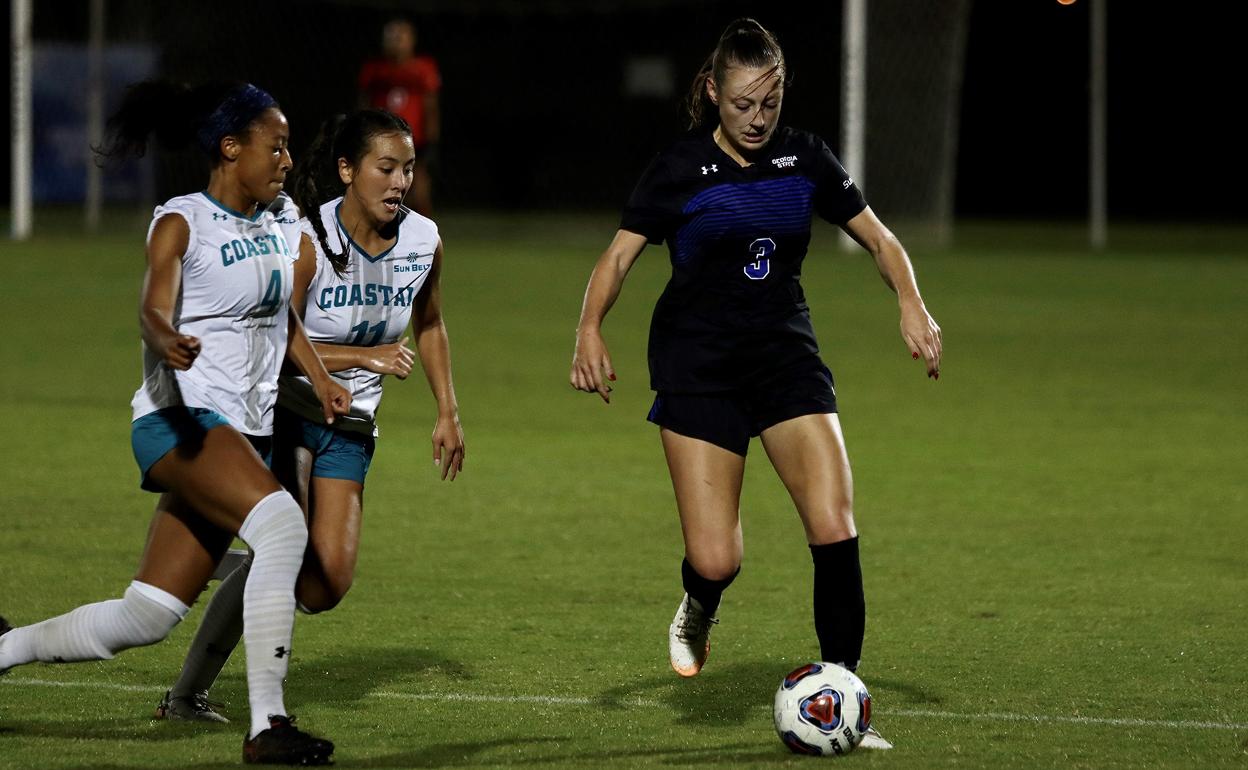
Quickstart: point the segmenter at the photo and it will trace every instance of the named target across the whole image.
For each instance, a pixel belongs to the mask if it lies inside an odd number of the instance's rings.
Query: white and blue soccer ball
[[[830,756],[850,753],[859,744],[870,727],[872,710],[871,697],[864,683],[852,672],[838,665],[825,662],[812,662],[795,669],[784,678],[776,693],[774,705],[774,723],[778,736],[790,750],[799,754]]]

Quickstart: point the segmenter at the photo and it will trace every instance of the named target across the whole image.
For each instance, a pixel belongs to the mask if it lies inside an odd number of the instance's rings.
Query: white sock
[[[243,603],[244,637],[251,718],[251,738],[269,727],[269,715],[286,715],[283,699],[283,681],[288,668],[295,609],[295,584],[303,559],[307,541],[307,527],[300,507],[286,491],[278,491],[262,499],[247,516],[239,530],[239,536],[254,552],[253,562],[245,584]]]
[[[164,639],[190,609],[174,596],[149,584],[133,581],[124,593],[123,598],[85,605],[60,616],[31,625],[14,629],[0,638],[0,670],[35,661],[52,662],[70,662],[109,659],[122,650],[152,644]]]
[[[249,558],[236,565],[236,569],[225,577],[212,596],[187,654],[179,677],[170,691],[171,697],[186,697],[195,693],[206,692],[210,689],[242,636],[244,591],[251,563]]]

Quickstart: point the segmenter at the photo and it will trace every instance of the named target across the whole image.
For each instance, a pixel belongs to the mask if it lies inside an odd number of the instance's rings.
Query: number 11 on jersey
[[[773,240],[769,238],[763,238],[752,241],[747,250],[758,259],[744,266],[744,273],[750,280],[763,280],[769,275],[770,263],[769,257],[774,253],[776,246]]]

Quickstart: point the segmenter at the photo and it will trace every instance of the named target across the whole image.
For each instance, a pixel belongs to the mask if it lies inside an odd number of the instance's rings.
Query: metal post
[[[87,134],[90,147],[99,146],[103,140],[105,7],[105,0],[91,0],[88,55],[87,108]],[[101,218],[102,190],[102,170],[95,161],[93,154],[89,150],[87,164],[87,178],[85,208],[85,225],[89,233],[98,230]]]
[[[12,93],[11,104],[12,134],[11,138],[12,166],[12,210],[11,237],[16,240],[24,240],[30,236],[32,229],[32,170],[31,25],[32,9],[31,0],[11,0],[11,31]]]
[[[1091,21],[1090,28],[1090,68],[1091,72],[1089,173],[1090,195],[1090,241],[1093,248],[1103,249],[1107,242],[1107,127],[1106,110],[1107,88],[1106,61],[1106,0],[1090,0]]]

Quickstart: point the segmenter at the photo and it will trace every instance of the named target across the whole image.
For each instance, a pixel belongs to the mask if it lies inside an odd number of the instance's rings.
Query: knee
[[[322,569],[301,574],[297,587],[297,597],[300,610],[308,614],[315,614],[333,609],[343,600],[353,584],[354,571],[352,566],[341,565],[336,568],[328,564],[322,564]]]
[[[708,581],[723,581],[733,578],[740,570],[742,559],[742,555],[739,549],[725,549],[700,553],[696,558],[691,554],[687,557],[687,561],[697,574]]]
[[[127,589],[122,600],[127,618],[125,639],[116,640],[119,644],[110,645],[118,648],[144,646],[164,640],[189,611],[189,607],[172,595],[154,586],[134,580]]]
[[[302,510],[292,496],[287,491],[278,491],[260,501],[247,516],[239,530],[239,537],[257,553],[270,549],[278,548],[284,551],[296,547],[302,552],[308,542],[308,528]]]

